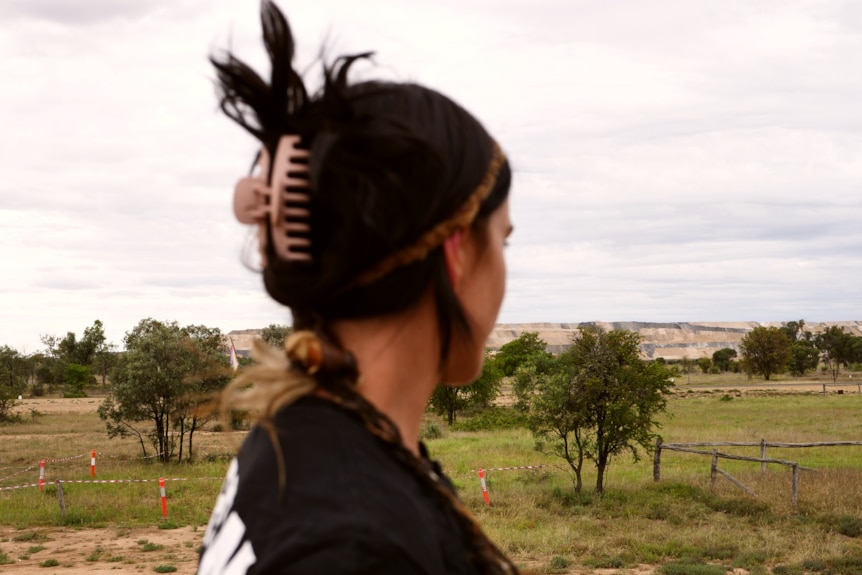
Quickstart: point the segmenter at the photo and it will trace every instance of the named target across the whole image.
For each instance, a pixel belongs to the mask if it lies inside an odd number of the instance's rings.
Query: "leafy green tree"
[[[854,354],[854,341],[855,337],[851,334],[844,331],[843,327],[835,326],[831,326],[822,332],[817,334],[814,339],[814,345],[820,350],[824,362],[827,366],[832,376],[833,382],[836,382],[842,365],[849,366]]]
[[[654,417],[666,409],[666,395],[672,386],[666,369],[654,362],[645,362],[640,357],[639,346],[641,339],[638,333],[625,330],[613,330],[609,332],[594,327],[580,330],[580,335],[563,355],[575,375],[574,382],[578,386],[587,418],[593,429],[593,445],[587,456],[595,462],[597,473],[596,492],[602,493],[605,473],[611,458],[625,451],[629,451],[635,461],[639,460],[638,446],[648,450],[656,438],[655,430],[660,425]]]
[[[547,350],[547,344],[539,337],[538,332],[525,332],[516,339],[502,345],[495,355],[495,360],[503,374],[508,377],[513,375],[519,366],[530,364],[536,365],[541,369],[541,365],[553,357]]]
[[[722,371],[726,372],[730,370],[732,360],[737,357],[737,351],[731,348],[722,348],[713,353],[712,360],[714,365],[718,367]]]
[[[184,440],[187,434],[188,442],[187,461],[193,457],[193,434],[214,416],[212,412],[203,408],[211,401],[212,397],[225,387],[230,379],[223,335],[219,328],[212,328],[202,325],[191,325],[183,328],[183,333],[189,338],[184,341],[189,355],[189,373],[186,379],[187,392],[181,396],[173,415],[174,427],[179,427],[179,447],[178,460],[182,460]]]
[[[490,406],[499,393],[503,375],[494,358],[486,354],[482,370],[478,378],[467,386],[450,386],[438,385],[433,392],[428,405],[439,415],[446,415],[447,420],[450,425],[456,421],[458,412],[470,408],[482,408]]]
[[[292,331],[292,327],[282,324],[270,324],[261,330],[260,337],[264,342],[273,347],[282,347],[286,338],[289,336]]]
[[[100,375],[102,387],[106,385],[108,372],[112,368],[115,358],[115,347],[112,343],[108,342],[104,332],[104,327],[101,321],[97,319],[91,327],[85,328],[83,339],[83,343],[87,350],[93,349],[90,365],[94,371]]]
[[[65,367],[64,374],[65,388],[64,393],[64,397],[69,398],[82,398],[87,396],[84,388],[90,382],[92,377],[89,367],[72,363],[68,363]]]
[[[804,339],[798,339],[791,344],[789,352],[788,370],[795,376],[802,376],[808,371],[816,369],[819,363],[819,359],[820,353],[812,341]]]
[[[552,442],[552,452],[566,459],[575,474],[575,489],[581,488],[580,471],[586,458],[593,461],[597,469],[596,492],[602,493],[607,467],[612,458],[627,450],[637,462],[639,458],[638,446],[648,450],[656,437],[655,430],[659,426],[655,416],[666,409],[666,395],[672,386],[667,369],[657,362],[641,360],[639,351],[640,337],[637,333],[625,330],[605,331],[595,326],[579,327],[579,335],[574,337],[570,348],[560,356],[554,368],[544,375],[536,373],[535,392],[530,401],[530,426],[538,440]]]
[[[41,339],[50,360],[45,362],[42,373],[46,383],[53,384],[65,384],[66,366],[72,364],[87,367],[101,375],[103,387],[106,383],[107,373],[113,362],[113,344],[108,343],[104,331],[104,327],[101,321],[97,319],[92,326],[85,328],[83,335],[79,340],[74,332],[68,332],[63,339],[50,335],[42,335]]]
[[[528,425],[536,440],[537,449],[566,460],[572,472],[575,492],[581,492],[583,485],[582,475],[586,456],[592,439],[588,408],[584,403],[586,398],[580,394],[580,387],[573,384],[571,374],[560,366],[544,374],[538,373],[534,365],[529,364],[518,368],[515,377],[530,381],[523,386],[534,391],[524,399],[528,404]]]
[[[785,331],[776,327],[763,327],[759,326],[744,335],[740,344],[741,355],[748,371],[762,375],[767,382],[772,375],[781,373],[786,369],[789,358],[791,341]]]
[[[802,320],[787,322],[784,326],[780,328],[788,337],[792,343],[804,337],[805,331],[804,329],[805,325],[805,321],[801,319]]]
[[[105,421],[109,437],[132,436],[137,438],[146,454],[145,438],[153,445],[162,461],[170,461],[176,452],[178,435],[181,447],[186,425],[191,425],[192,433],[197,425],[193,411],[197,404],[194,398],[204,390],[213,390],[227,381],[226,358],[222,349],[217,361],[212,351],[215,341],[221,342],[221,332],[200,326],[181,327],[175,322],[161,322],[149,318],[143,320],[124,337],[125,349],[112,375],[111,393],[99,407],[99,415]],[[150,430],[138,426],[142,421],[151,424]],[[223,368],[221,374],[216,367],[216,362]]]
[[[698,366],[704,374],[708,374],[712,366],[712,361],[708,358],[700,358],[696,361]]]
[[[12,410],[17,404],[16,399],[23,391],[26,386],[26,376],[28,369],[26,358],[13,348],[3,345],[0,349],[0,422],[13,420]]]

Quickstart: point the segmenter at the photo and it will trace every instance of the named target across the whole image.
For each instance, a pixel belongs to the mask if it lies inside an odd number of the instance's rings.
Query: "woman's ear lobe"
[[[459,285],[464,269],[464,255],[462,249],[462,245],[463,231],[458,230],[444,240],[442,245],[444,253],[449,281],[453,291]]]

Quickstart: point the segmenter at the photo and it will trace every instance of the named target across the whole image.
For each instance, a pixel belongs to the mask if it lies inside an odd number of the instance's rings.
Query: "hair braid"
[[[395,459],[409,470],[448,507],[459,526],[462,538],[468,550],[470,561],[480,574],[487,575],[518,575],[518,568],[490,540],[466,507],[441,479],[429,462],[415,456],[402,442],[400,433],[394,423],[384,414],[379,411],[350,384],[342,380],[341,385],[326,386],[334,403],[344,409],[358,415],[368,431],[383,442],[389,449]]]

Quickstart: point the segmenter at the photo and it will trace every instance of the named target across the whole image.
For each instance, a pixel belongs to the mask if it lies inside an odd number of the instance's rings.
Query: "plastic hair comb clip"
[[[278,258],[291,262],[310,262],[310,210],[309,151],[298,147],[301,137],[294,135],[285,135],[280,138],[276,151],[269,185],[266,178],[269,173],[270,159],[265,147],[261,150],[256,167],[256,175],[242,179],[236,184],[234,198],[234,211],[239,222],[247,224],[257,224],[262,263],[266,267],[266,247],[271,236],[273,251]],[[269,234],[266,226],[269,221]]]

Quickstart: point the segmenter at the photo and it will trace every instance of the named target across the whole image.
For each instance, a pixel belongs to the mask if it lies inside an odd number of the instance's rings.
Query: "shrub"
[[[158,565],[153,568],[154,571],[158,573],[171,573],[177,571],[177,567],[170,565]]]
[[[664,575],[726,575],[727,568],[717,565],[697,563],[670,563],[660,567],[659,572]]]
[[[420,434],[421,439],[426,440],[438,439],[443,437],[443,433],[440,427],[437,423],[433,421],[429,421],[423,425]]]
[[[455,423],[450,427],[454,430],[463,431],[485,431],[509,429],[527,426],[527,418],[525,414],[519,412],[512,408],[494,406],[483,410],[475,415]]]
[[[776,565],[772,571],[774,575],[803,575],[804,572],[801,566],[797,565]]]
[[[862,520],[853,516],[844,515],[839,518],[836,530],[839,533],[846,536],[856,538],[862,536]]]

